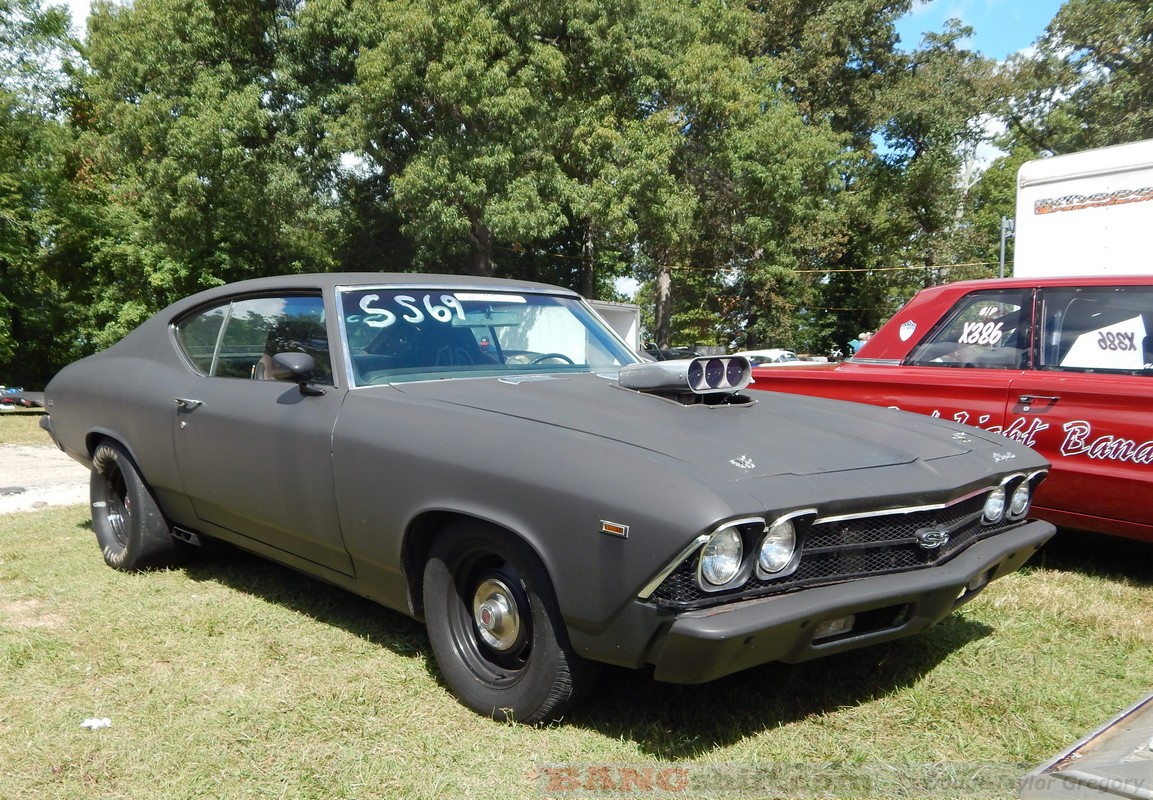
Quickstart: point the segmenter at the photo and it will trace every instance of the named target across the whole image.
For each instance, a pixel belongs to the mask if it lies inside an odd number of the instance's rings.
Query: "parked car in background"
[[[43,392],[26,392],[20,387],[10,387],[0,386],[0,412],[7,411],[13,411],[19,408],[33,408],[43,406]]]
[[[205,291],[163,310],[108,350],[65,367],[47,386],[44,425],[63,450],[91,469],[93,528],[107,565],[124,571],[172,564],[184,544],[222,539],[424,620],[444,682],[466,705],[484,714],[535,723],[561,716],[591,688],[597,663],[652,669],[657,680],[694,684],[771,661],[799,662],[921,632],[1021,564],[1054,533],[1050,524],[1029,519],[1030,500],[1049,465],[1025,446],[957,424],[853,404],[746,392],[750,369],[746,359],[729,356],[643,363],[576,293],[540,284],[433,275],[339,274],[261,279]]]
[[[692,358],[699,356],[700,354],[691,348],[682,347],[661,349],[653,345],[651,345],[642,351],[642,355],[654,361],[677,360]]]
[[[1101,277],[999,279],[956,283],[923,290],[870,339],[853,358],[832,368],[803,370],[754,370],[755,388],[842,399],[909,410],[993,431],[1034,448],[1053,464],[1051,476],[1036,498],[1037,514],[1059,525],[1153,541],[1153,505],[1149,501],[1153,476],[1153,276]]]
[[[811,366],[816,363],[827,363],[828,359],[823,357],[819,358],[802,358],[793,350],[777,348],[741,351],[732,354],[747,358],[753,366]]]

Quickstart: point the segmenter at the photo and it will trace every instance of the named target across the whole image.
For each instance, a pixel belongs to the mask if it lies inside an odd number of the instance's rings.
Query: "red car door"
[[[882,370],[900,379],[900,385],[892,387],[893,398],[885,404],[978,427],[1029,444],[1032,433],[1028,426],[1006,418],[1011,382],[1022,375],[1027,364],[1033,313],[1032,292],[1022,289],[992,290],[963,295],[930,329],[901,366]],[[904,326],[918,327],[911,321]],[[909,330],[910,339],[916,330]]]
[[[1105,531],[1119,533],[1119,525],[1128,526],[1128,534],[1147,538],[1153,530],[1153,507],[1146,501],[1153,472],[1153,409],[1149,401],[1153,388],[1149,328],[1153,319],[1153,287],[1125,287],[1047,288],[1040,293],[1038,341],[1034,368],[1013,379],[1007,414],[1009,425],[1032,431],[1033,447],[1053,463],[1053,469],[1038,498],[1038,507],[1050,510],[1049,517],[1072,527]]]
[[[822,381],[822,374],[815,371],[808,374],[806,381],[780,382],[780,390],[896,408],[946,419],[1002,433],[1010,381],[1021,372],[1010,373],[1003,370],[981,369],[964,370],[944,368],[930,370],[919,367],[890,366],[879,368],[872,366],[847,363],[835,371],[823,371],[830,380]],[[792,377],[773,370],[767,378],[759,378],[759,388],[773,389],[774,379]]]

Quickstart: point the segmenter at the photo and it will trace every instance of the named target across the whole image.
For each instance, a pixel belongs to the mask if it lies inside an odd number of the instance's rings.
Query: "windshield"
[[[406,381],[509,373],[590,372],[637,362],[638,358],[612,334],[604,322],[578,300],[550,295],[483,291],[411,289],[358,289],[341,291],[342,324],[355,385],[362,386]]]

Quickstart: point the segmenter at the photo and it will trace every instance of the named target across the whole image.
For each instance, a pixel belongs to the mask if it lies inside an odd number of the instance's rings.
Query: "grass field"
[[[792,786],[793,797],[896,797],[897,790],[861,790],[852,775],[906,772],[921,764],[947,763],[963,774],[992,766],[1007,776],[1021,776],[1153,689],[1153,564],[1148,546],[1063,533],[1023,571],[991,586],[982,596],[924,636],[798,666],[770,665],[700,687],[657,684],[647,674],[608,669],[593,700],[569,719],[543,729],[484,720],[458,705],[440,682],[423,629],[403,616],[256,558],[228,550],[200,553],[181,569],[147,574],[121,574],[103,566],[84,506],[0,516],[0,799],[303,798],[765,797],[760,778],[783,765],[787,774],[828,774],[813,795]],[[977,796],[1013,798],[1016,790],[1008,778]],[[111,727],[91,731],[81,724],[91,718],[109,718]]]
[[[25,445],[29,444],[44,445],[52,445],[51,440],[46,432],[39,427],[39,421],[43,414],[42,409],[27,409],[21,408],[15,410],[0,412],[0,445],[9,444]]]

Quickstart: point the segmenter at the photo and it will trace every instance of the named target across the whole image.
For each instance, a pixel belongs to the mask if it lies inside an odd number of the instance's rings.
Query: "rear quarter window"
[[[1042,324],[1039,368],[1045,370],[1139,374],[1153,374],[1153,344],[1150,333],[1153,328],[1153,287],[1089,287],[1046,289],[1041,296]]]

